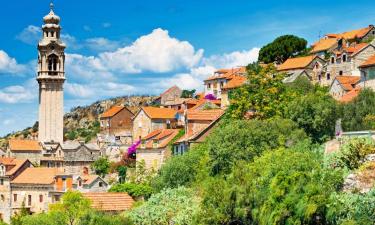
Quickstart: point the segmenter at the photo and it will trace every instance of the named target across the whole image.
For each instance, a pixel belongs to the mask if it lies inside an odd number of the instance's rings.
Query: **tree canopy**
[[[307,42],[305,39],[292,35],[284,35],[277,38],[272,42],[264,46],[260,49],[259,56],[258,60],[265,63],[274,63],[272,62],[282,63],[289,58],[303,54],[307,51]]]

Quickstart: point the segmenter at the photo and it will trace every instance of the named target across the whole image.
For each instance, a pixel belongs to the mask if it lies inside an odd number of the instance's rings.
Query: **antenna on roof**
[[[322,39],[321,38],[321,33],[323,32],[319,31],[318,40]]]

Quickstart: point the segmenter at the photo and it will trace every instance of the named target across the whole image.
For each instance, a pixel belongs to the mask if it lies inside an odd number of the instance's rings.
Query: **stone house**
[[[212,94],[218,99],[221,99],[222,90],[225,85],[235,76],[245,76],[246,74],[246,67],[237,67],[239,68],[226,69],[222,69],[215,71],[213,76],[208,77],[204,82],[205,89],[204,92],[205,95]]]
[[[146,136],[142,138],[141,144],[137,150],[136,159],[136,163],[138,164],[143,161],[146,169],[152,169],[157,170],[161,167],[165,160],[171,156],[171,150],[167,147],[170,143],[178,134],[180,130],[178,129],[158,129],[153,131]]]
[[[104,179],[97,175],[91,175],[86,173],[82,175],[75,177],[73,185],[74,189],[79,191],[83,193],[92,192],[105,192],[109,189],[109,185]]]
[[[176,101],[178,101],[181,97],[182,91],[178,86],[174,85],[162,93],[155,101],[156,104],[160,104],[161,106],[165,106],[174,105]]]
[[[173,146],[173,155],[179,155],[184,153],[188,150],[190,146],[194,144],[203,142],[206,137],[210,134],[215,125],[220,119],[225,111],[221,109],[195,109],[191,110],[188,110],[186,117],[185,134],[176,141]]]
[[[62,144],[45,144],[45,150],[40,162],[41,166],[53,168],[58,168],[66,173],[75,175],[79,175],[88,169],[90,169],[91,164],[102,156],[102,152],[96,144],[89,143],[87,144],[83,142],[72,141],[70,142],[66,142]]]
[[[312,50],[309,52],[312,54],[317,55],[323,59],[325,59],[326,54],[329,52],[331,52],[336,49],[343,45],[344,40],[341,38],[336,38],[330,37],[332,38],[325,36],[327,37],[322,38],[313,44],[312,45]]]
[[[113,136],[115,140],[119,140],[124,144],[128,144],[128,145],[132,143],[132,137],[133,123],[132,119],[134,115],[127,107],[123,106],[114,106],[103,113],[100,117],[100,131],[101,135],[109,136]]]
[[[360,64],[359,68],[361,72],[361,81],[359,85],[360,86],[364,88],[373,88],[371,89],[375,90],[375,54],[368,59],[361,65]]]
[[[133,121],[133,141],[139,140],[151,132],[158,129],[166,129],[175,128],[177,123],[177,117],[176,119],[177,112],[176,110],[167,108],[149,107],[142,107],[140,111],[134,116]]]
[[[333,81],[330,87],[329,92],[331,96],[337,100],[341,99],[344,95],[356,88],[356,86],[360,81],[360,77],[356,76],[337,76]]]
[[[130,196],[126,193],[118,193],[102,192],[100,193],[84,193],[83,196],[89,199],[91,203],[93,208],[97,210],[112,214],[115,213],[122,213],[132,208],[132,207],[135,202],[131,196]]]
[[[223,108],[227,108],[230,104],[230,92],[235,89],[239,87],[240,87],[246,83],[247,79],[245,76],[239,76],[235,75],[237,76],[233,76],[231,80],[229,80],[229,82],[225,84],[221,91],[221,107]]]
[[[12,214],[12,210],[11,205],[12,207],[11,183],[18,175],[28,168],[32,166],[31,162],[26,159],[19,159],[3,157],[0,160],[0,216],[0,220],[9,223]]]
[[[308,78],[311,81],[315,83],[319,83],[322,81],[322,77],[324,73],[324,65],[326,64],[325,60],[320,57],[315,55],[310,55],[312,56],[307,56],[292,58],[287,59],[285,62],[277,67],[277,71],[288,74],[284,81],[285,82],[292,82],[299,77],[304,76]]]
[[[37,168],[27,168],[18,176],[10,182],[11,191],[10,192],[10,200],[11,216],[19,212],[23,206],[32,214],[35,213],[47,212],[49,204],[55,203],[59,201],[61,197],[67,190],[72,189],[72,184],[73,180],[72,175],[68,175],[55,168],[46,168],[41,167]]]
[[[39,164],[43,149],[39,141],[34,140],[30,140],[10,139],[9,142],[7,149],[7,156],[10,157],[21,159],[27,159],[33,163],[38,164]]]
[[[330,54],[330,59],[327,65],[327,69],[326,76],[333,80],[337,76],[345,75],[354,76],[360,76],[361,72],[359,67],[367,60],[373,55],[375,54],[375,47],[371,44],[363,43],[359,43],[361,44],[356,44],[349,47],[344,47],[339,51],[335,51]]]

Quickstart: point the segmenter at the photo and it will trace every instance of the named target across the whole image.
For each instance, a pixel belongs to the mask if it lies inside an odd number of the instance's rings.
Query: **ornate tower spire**
[[[43,35],[38,45],[38,71],[37,80],[39,84],[39,141],[44,142],[63,142],[63,84],[65,80],[65,56],[64,52],[66,47],[60,38],[60,33],[61,29],[60,22],[60,17],[54,13],[54,6],[52,2],[50,5],[50,12],[43,18],[44,24],[42,27]]]

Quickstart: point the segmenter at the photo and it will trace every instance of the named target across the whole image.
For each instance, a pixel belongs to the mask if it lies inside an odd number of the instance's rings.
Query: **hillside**
[[[123,105],[128,106],[130,110],[134,113],[137,111],[140,106],[149,105],[155,100],[156,96],[127,96],[123,97],[117,97],[109,99],[99,101],[95,102],[90,105],[86,106],[79,106],[72,108],[69,112],[64,115],[64,129],[65,137],[69,139],[83,139],[87,141],[95,136],[99,128],[99,124],[97,123],[99,115],[111,107],[115,105]],[[12,133],[0,138],[0,148],[5,148],[7,141],[12,138],[32,138],[37,136],[37,122],[32,127],[28,127],[23,130]]]

